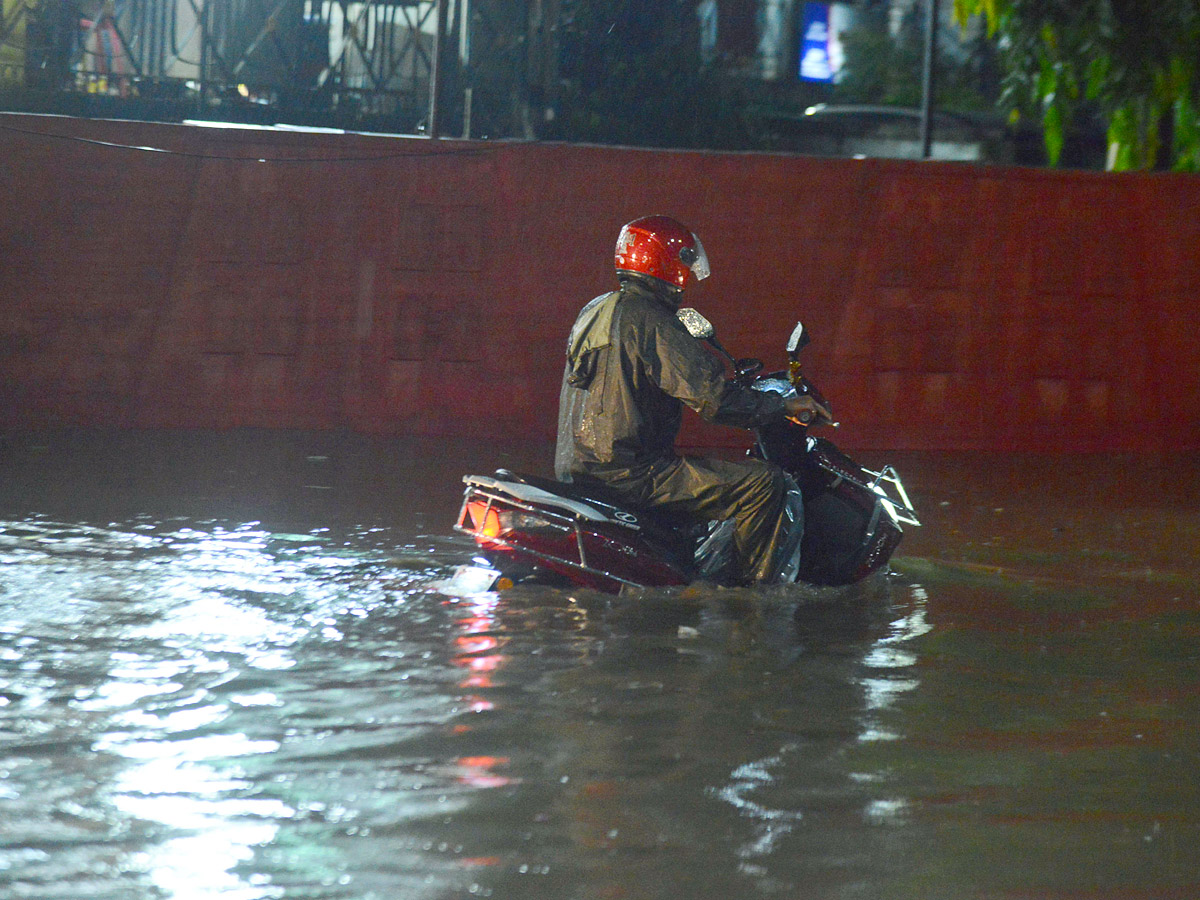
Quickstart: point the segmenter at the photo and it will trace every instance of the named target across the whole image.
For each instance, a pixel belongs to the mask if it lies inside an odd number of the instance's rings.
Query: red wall
[[[564,338],[579,306],[611,285],[611,249],[621,223],[660,211],[684,219],[702,235],[715,271],[690,301],[713,319],[732,352],[782,363],[782,342],[797,316],[814,332],[806,366],[844,423],[838,442],[856,448],[1174,449],[1200,447],[1200,327],[1200,179],[1190,176],[1124,176],[873,160],[841,160],[511,143],[469,143],[0,115],[0,425],[13,429],[62,426],[349,428],[365,432],[550,437],[553,431]],[[688,427],[690,442],[736,443],[734,431]]]

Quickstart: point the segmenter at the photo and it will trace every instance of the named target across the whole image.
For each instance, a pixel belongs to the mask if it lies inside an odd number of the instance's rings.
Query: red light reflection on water
[[[495,768],[506,766],[510,760],[506,757],[482,756],[462,757],[455,762],[460,771],[457,778],[460,783],[480,788],[489,788],[502,787],[513,783],[513,779],[494,771]]]
[[[501,651],[506,640],[494,635],[498,625],[494,612],[495,599],[482,599],[470,605],[470,613],[454,623],[459,632],[454,638],[455,653],[451,660],[453,664],[465,670],[463,679],[457,683],[460,688],[472,691],[484,692],[495,686],[494,675],[506,665],[508,658]],[[513,779],[496,771],[510,763],[507,757],[487,755],[462,756],[455,761],[456,779],[461,784],[484,789],[502,787],[513,783]],[[485,696],[472,692],[462,698],[472,712],[495,710],[495,704]],[[487,856],[467,863],[471,865],[492,865],[496,862]],[[459,724],[454,727],[454,733],[460,734],[471,730],[471,726]]]
[[[474,692],[483,692],[495,686],[493,675],[505,666],[509,658],[500,651],[506,641],[492,633],[499,627],[494,613],[496,598],[481,598],[468,605],[469,613],[456,621],[455,626],[459,632],[453,639],[455,651],[450,662],[466,671],[465,677],[458,683],[458,687]],[[468,693],[461,698],[473,714],[495,710],[495,703],[479,693]],[[455,726],[455,733],[461,733],[471,726]]]
[[[483,636],[460,636],[455,638],[455,644],[463,653],[470,654],[475,654],[495,649],[499,646],[499,642],[495,638]]]
[[[506,641],[493,633],[498,626],[493,611],[496,603],[496,599],[481,599],[470,605],[470,614],[458,620],[455,625],[459,632],[454,638],[455,652],[450,661],[455,665],[467,669],[470,674],[460,683],[460,687],[475,688],[489,688],[493,686],[490,675],[502,668],[507,662],[507,656],[500,652]]]

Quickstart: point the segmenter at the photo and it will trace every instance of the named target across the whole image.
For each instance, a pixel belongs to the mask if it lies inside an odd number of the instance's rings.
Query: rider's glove
[[[823,421],[832,422],[832,414],[830,410],[820,404],[809,395],[798,395],[785,398],[784,403],[784,416],[797,424],[808,425],[819,424]]]

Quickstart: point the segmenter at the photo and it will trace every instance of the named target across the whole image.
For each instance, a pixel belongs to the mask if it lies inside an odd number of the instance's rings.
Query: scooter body
[[[732,521],[689,524],[664,520],[650,511],[628,509],[602,491],[501,469],[492,475],[464,475],[464,498],[455,529],[471,535],[492,568],[507,582],[548,579],[614,593],[627,588],[682,585],[697,581],[726,582],[732,561]],[[777,566],[779,582],[801,581],[817,585],[842,585],[859,581],[885,566],[902,539],[902,524],[920,525],[897,473],[889,465],[877,472],[862,467],[828,440],[808,434],[811,424],[781,420],[759,429],[750,455],[778,464],[793,480],[783,510],[790,523]],[[799,323],[788,342],[789,371],[763,374],[757,360],[734,360],[735,377],[754,389],[782,393],[807,393],[828,406],[799,369],[798,352],[808,340]],[[713,341],[711,326],[693,310],[680,310],[680,317],[695,336]]]

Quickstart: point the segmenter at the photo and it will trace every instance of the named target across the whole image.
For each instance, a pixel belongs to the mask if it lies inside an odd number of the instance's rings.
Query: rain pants
[[[710,422],[751,429],[783,414],[783,402],[778,394],[756,391],[725,380],[723,364],[692,337],[676,317],[669,293],[632,279],[618,290],[598,297],[583,307],[570,334],[561,393],[555,468],[559,480],[603,486],[623,504],[658,517],[698,521],[734,519],[735,581],[746,583],[772,579],[788,526],[782,514],[788,479],[778,467],[758,460],[733,461],[679,456],[674,447],[686,404]]]

